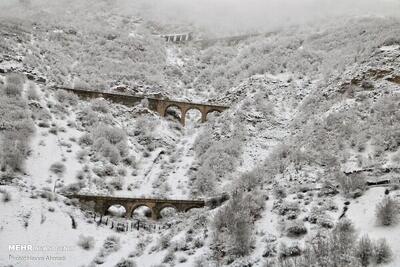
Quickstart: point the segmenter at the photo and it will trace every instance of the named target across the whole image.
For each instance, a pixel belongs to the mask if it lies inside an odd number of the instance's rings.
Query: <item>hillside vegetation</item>
[[[107,1],[88,9],[89,3],[74,4],[64,14],[51,5],[45,9],[33,8],[22,17],[4,14],[0,18],[0,71],[0,183],[1,201],[0,236],[9,242],[72,246],[59,266],[300,266],[396,266],[400,264],[399,228],[400,116],[400,20],[372,17],[350,18],[313,25],[293,26],[231,44],[220,42],[204,48],[195,42],[184,44],[167,44],[158,35],[171,29],[171,25],[160,25],[137,16],[125,15]],[[148,229],[121,231],[99,222],[91,210],[64,196],[71,193],[176,199],[207,199],[207,207],[183,213],[165,210],[160,221],[155,222],[139,212],[127,219],[118,215],[123,208],[115,206],[106,217],[111,222],[127,224],[140,220]],[[226,112],[211,115],[206,123],[200,124],[200,115],[190,111],[185,128],[179,124],[179,111],[169,110],[165,119],[147,108],[145,101],[134,107],[126,107],[103,99],[83,100],[73,94],[54,89],[54,85],[137,94],[154,95],[190,101],[220,103],[230,107]],[[0,265],[10,265],[6,243],[0,242]],[[41,266],[52,266],[49,261]]]

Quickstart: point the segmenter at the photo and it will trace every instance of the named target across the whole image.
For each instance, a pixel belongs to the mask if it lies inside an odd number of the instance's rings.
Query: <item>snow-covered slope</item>
[[[39,15],[34,12],[22,24],[6,18],[0,22],[0,33],[4,38],[0,68],[8,73],[0,75],[2,113],[0,133],[1,137],[0,265],[28,266],[134,266],[163,266],[309,266],[316,257],[333,265],[331,256],[312,252],[313,242],[322,236],[333,243],[338,238],[349,247],[343,251],[334,246],[325,249],[331,254],[339,253],[344,267],[360,265],[358,252],[362,235],[368,234],[374,244],[383,237],[393,251],[391,261],[381,261],[388,266],[400,266],[398,237],[399,225],[382,226],[376,216],[377,206],[384,198],[399,201],[399,107],[400,73],[399,22],[393,19],[377,18],[348,19],[353,24],[331,22],[317,26],[302,26],[284,29],[266,37],[256,37],[233,45],[217,44],[204,50],[193,44],[181,45],[165,44],[150,32],[161,31],[154,24],[105,9],[103,5],[97,17],[92,11],[85,20],[86,27],[77,31],[69,13],[55,27],[52,18],[48,13],[40,24],[32,24],[28,22]],[[208,122],[201,124],[195,113],[182,128],[174,110],[165,118],[161,118],[142,103],[134,107],[127,107],[101,99],[83,100],[72,94],[51,89],[53,84],[75,83],[110,90],[117,85],[127,85],[126,93],[162,94],[172,98],[223,103],[231,107],[220,115],[210,116]],[[111,215],[124,208],[114,207],[103,220],[63,196],[75,192],[100,195],[181,199],[203,198],[209,200],[207,207],[184,213],[165,212],[158,222],[139,214],[127,219]],[[66,252],[35,252],[34,256],[51,255],[63,258],[48,260],[18,260],[9,257],[24,254],[9,250],[9,244],[30,244],[36,246],[63,246]],[[10,96],[6,91],[12,71],[25,74],[31,81],[24,80],[22,95]],[[27,149],[16,144],[13,149],[5,143],[12,140],[9,133],[17,135],[18,129],[26,131]],[[12,168],[6,158],[15,151],[23,153],[15,160],[24,164],[21,168]],[[16,116],[7,116],[4,106],[16,102]],[[104,32],[90,27],[90,22],[104,21]],[[389,184],[368,187],[365,183],[388,180]],[[371,264],[379,263],[376,248],[371,253]],[[129,228],[127,232],[116,231],[118,222]],[[355,229],[347,225],[346,217],[353,223]],[[340,239],[347,235],[353,237],[351,241]],[[139,220],[142,224],[139,230],[135,226]],[[97,75],[96,66],[100,68],[102,75]],[[122,259],[129,260],[123,264],[117,265]]]

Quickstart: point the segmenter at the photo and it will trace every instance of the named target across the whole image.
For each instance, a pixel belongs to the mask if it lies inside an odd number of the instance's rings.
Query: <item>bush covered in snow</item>
[[[235,170],[242,147],[238,136],[230,140],[217,142],[214,143],[210,140],[210,145],[208,149],[204,150],[204,148],[200,149],[196,154],[200,163],[200,167],[193,177],[194,183],[192,189],[192,194],[197,195],[212,195],[215,191],[215,186],[214,188],[215,181],[219,181]],[[201,138],[196,141],[202,143]]]
[[[374,250],[373,244],[369,237],[367,235],[360,238],[357,245],[356,244],[356,249],[355,254],[356,252],[356,257],[359,259],[361,266],[369,266],[370,262],[371,264],[371,259],[373,255],[373,248]]]
[[[17,73],[11,73],[13,74],[9,74],[6,78],[6,83],[4,87],[3,85],[3,92],[0,92],[8,96],[13,97],[17,97],[21,96],[21,92],[22,94],[24,80],[25,78],[21,75]]]
[[[12,197],[11,193],[10,192],[6,190],[1,190],[3,191],[0,191],[1,194],[2,192],[2,200],[3,202],[7,202],[11,201]]]
[[[21,93],[23,80],[21,78],[18,74],[13,74],[8,76],[6,85],[9,84],[18,88],[18,92],[10,91],[7,93],[0,95],[0,157],[0,169],[3,171],[7,169],[14,171],[21,171],[23,168],[24,161],[29,152],[29,139],[34,132],[35,128],[28,109],[27,103],[20,97]]]
[[[91,106],[92,110],[103,113],[108,113],[109,111],[109,103],[106,101],[102,99],[96,99],[91,101]]]
[[[331,232],[319,232],[308,241],[300,254],[295,257],[280,257],[279,262],[285,266],[341,266],[345,267],[362,266],[370,266],[370,264],[377,264],[386,263],[391,260],[391,250],[388,246],[385,240],[380,240],[376,242],[370,240],[368,236],[364,236],[357,240],[357,238],[353,224],[349,220],[345,219],[338,222]]]
[[[40,97],[38,92],[37,91],[36,86],[33,82],[29,82],[28,84],[27,93],[26,91],[26,96],[28,100],[39,100]]]
[[[86,250],[89,250],[93,248],[95,244],[95,241],[93,237],[91,236],[87,236],[81,235],[79,236],[78,245],[81,247]]]
[[[117,267],[136,267],[137,265],[133,260],[127,259],[122,259],[114,266]]]
[[[117,251],[120,249],[120,239],[116,236],[108,236],[105,240],[103,244],[103,249],[107,255],[108,252],[109,253]]]
[[[295,221],[290,221],[286,226],[286,234],[291,237],[297,237],[303,235],[307,233],[307,229],[302,221],[297,220]]]
[[[252,219],[247,208],[246,208],[243,200],[244,195],[238,192],[233,194],[231,199],[217,212],[213,219],[212,225],[213,227],[213,235],[212,248],[217,258],[219,253],[224,253],[228,262],[232,262],[237,257],[248,255],[251,251],[252,239],[252,228],[251,230]]]
[[[61,104],[75,106],[78,102],[79,99],[78,96],[70,92],[63,90],[58,90],[55,95],[56,100]]]
[[[62,163],[60,162],[57,162],[53,163],[50,167],[50,171],[54,173],[55,174],[59,175],[63,175],[66,170],[66,166]]]
[[[385,226],[389,226],[394,224],[398,222],[399,210],[400,205],[397,201],[390,197],[385,197],[381,202],[377,204],[376,209],[376,214],[377,220],[379,224]]]
[[[374,245],[373,256],[376,263],[377,264],[384,264],[390,262],[392,258],[393,254],[391,249],[387,243],[385,239],[381,239],[377,241],[378,242]]]
[[[353,177],[345,176],[344,174],[338,173],[337,172],[336,177],[336,178],[338,182],[343,193],[344,194],[348,196],[348,195],[353,194],[353,196],[360,196],[364,191],[366,186],[366,182],[364,176],[360,175]]]

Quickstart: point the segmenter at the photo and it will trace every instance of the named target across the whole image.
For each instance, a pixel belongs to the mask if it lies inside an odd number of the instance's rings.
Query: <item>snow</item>
[[[171,65],[175,65],[181,67],[182,67],[184,63],[182,59],[181,58],[177,56],[177,49],[179,48],[173,47],[168,47],[166,48],[167,58],[167,64]]]
[[[1,240],[12,240],[12,243],[6,242],[0,242],[0,265],[6,265],[11,263],[15,266],[41,266],[45,267],[50,266],[76,266],[76,260],[79,259],[79,264],[88,264],[94,259],[101,247],[106,237],[112,235],[116,236],[120,238],[121,248],[117,253],[113,253],[106,257],[104,266],[113,266],[123,258],[128,258],[129,253],[133,251],[139,238],[143,236],[143,230],[118,233],[103,225],[99,226],[95,223],[85,223],[86,219],[82,215],[80,211],[70,206],[67,206],[61,202],[50,202],[41,198],[34,199],[30,198],[29,193],[23,190],[19,191],[14,187],[0,186],[0,189],[5,189],[12,193],[12,200],[4,205],[2,205],[2,219],[0,223],[0,232]],[[64,247],[68,251],[59,252],[47,251],[19,252],[9,251],[8,246],[14,244],[23,244],[35,246],[45,246],[49,248],[56,247]],[[161,251],[148,255],[145,253],[140,257],[135,259],[139,266],[149,266],[160,263],[165,252]],[[9,259],[10,254],[14,256],[25,255],[29,255],[39,257],[48,255],[53,256],[65,257],[65,259],[58,261],[18,261]],[[77,246],[78,241],[81,234],[94,237],[95,241],[95,245],[93,249],[89,250],[85,250]],[[15,218],[21,218],[21,214],[30,214],[28,226],[25,228],[21,219],[16,222]],[[73,215],[77,222],[77,229],[72,229],[69,214]],[[158,234],[162,233],[160,229],[154,235],[148,234],[156,243]],[[55,212],[47,212],[48,207],[55,207]],[[45,221],[41,223],[42,217],[42,213],[45,217]],[[150,244],[146,247],[151,248],[153,244]]]
[[[375,208],[378,203],[383,199],[385,188],[372,188],[365,192],[365,194],[350,204],[347,214],[347,218],[351,219],[357,229],[360,236],[367,235],[372,239],[376,239],[385,238],[392,249],[394,258],[392,262],[387,265],[393,267],[400,266],[400,226],[378,226],[376,222]],[[392,193],[397,200],[400,200],[400,194],[396,191]]]
[[[380,47],[380,50],[383,51],[391,51],[400,49],[400,45],[391,45],[387,46],[384,46]]]
[[[109,190],[87,181],[80,193],[135,197],[156,197],[174,199],[191,199],[191,172],[199,161],[194,152],[195,139],[207,129],[211,141],[217,135],[219,141],[232,134],[231,130],[238,126],[243,132],[242,153],[238,158],[238,163],[227,176],[216,182],[216,191],[230,190],[242,174],[262,165],[279,145],[298,140],[299,129],[294,129],[293,124],[304,115],[308,120],[323,121],[334,112],[345,112],[355,107],[370,103],[356,97],[350,98],[340,96],[339,89],[347,81],[373,67],[393,69],[393,76],[398,72],[397,61],[400,45],[379,47],[382,55],[372,55],[363,62],[352,62],[352,66],[344,66],[343,77],[332,75],[327,79],[321,79],[321,73],[315,74],[308,73],[311,67],[297,66],[304,74],[294,73],[286,67],[271,73],[246,76],[231,88],[218,90],[207,84],[204,88],[190,88],[194,83],[187,85],[178,80],[167,81],[167,87],[173,85],[175,89],[170,92],[175,99],[187,97],[196,102],[208,101],[212,94],[231,107],[223,115],[223,120],[203,124],[188,120],[186,127],[182,128],[172,119],[164,119],[142,107],[127,108],[113,103],[107,103],[111,119],[109,124],[121,129],[127,134],[127,145],[131,154],[136,157],[136,168],[119,163],[112,167],[127,169],[122,190]],[[40,91],[40,105],[52,115],[49,123],[66,129],[55,134],[49,133],[49,128],[42,128],[36,125],[36,131],[30,142],[31,152],[25,163],[25,172],[18,174],[11,185],[1,185],[0,190],[11,192],[12,200],[0,204],[0,265],[9,264],[8,242],[52,246],[67,246],[73,249],[65,253],[66,259],[56,265],[66,266],[88,265],[96,258],[106,238],[114,234],[121,239],[121,249],[105,257],[104,266],[112,266],[136,250],[139,240],[150,239],[143,254],[134,258],[139,266],[150,266],[160,264],[169,250],[156,248],[162,235],[171,234],[171,242],[184,243],[189,230],[199,237],[207,231],[218,208],[214,210],[203,209],[197,212],[207,217],[208,225],[199,229],[191,228],[197,220],[196,213],[176,214],[154,223],[142,217],[147,224],[156,225],[157,229],[119,233],[104,225],[97,225],[80,209],[71,205],[59,194],[57,200],[50,201],[37,195],[46,190],[58,192],[60,185],[66,186],[77,182],[76,174],[87,164],[91,177],[108,183],[113,177],[98,177],[92,172],[93,167],[106,165],[105,159],[78,161],[77,152],[91,148],[81,146],[75,141],[90,130],[79,125],[77,114],[90,107],[90,102],[80,100],[76,107],[67,107],[64,115],[47,106],[51,103],[58,103],[51,89],[43,87]],[[360,237],[367,233],[372,239],[386,238],[396,256],[388,266],[400,266],[400,226],[383,227],[376,225],[375,206],[384,196],[385,187],[368,188],[363,195],[356,199],[348,199],[341,195],[320,197],[318,194],[331,170],[313,163],[307,163],[299,172],[291,164],[281,173],[276,174],[271,184],[264,180],[262,191],[270,197],[265,202],[265,208],[254,222],[254,249],[248,257],[254,262],[254,266],[263,266],[263,254],[267,239],[276,237],[277,243],[281,242],[305,244],[308,236],[321,227],[305,222],[309,234],[300,238],[287,237],[282,231],[282,225],[289,220],[278,214],[273,208],[274,201],[273,190],[276,184],[282,184],[289,192],[286,200],[300,202],[301,219],[310,212],[311,206],[332,200],[339,209],[327,212],[336,223],[346,200],[351,202],[346,216],[352,220]],[[349,156],[339,163],[341,171],[355,171],[378,162],[382,166],[391,166],[394,153],[385,151],[380,162],[374,158],[375,144],[369,140],[362,152],[346,146],[342,148]],[[201,237],[205,245],[187,252],[178,250],[175,254],[174,266],[194,266],[196,258],[209,255],[211,238],[209,233],[207,238]],[[165,66],[185,72],[193,55],[184,57],[180,46],[165,44]],[[393,92],[400,91],[397,83],[374,77],[363,77],[372,80],[375,89],[364,96],[372,101],[383,96],[383,88]],[[337,40],[327,38],[329,45],[317,42],[318,49],[307,42],[295,49],[305,53],[312,52],[323,55],[324,49],[332,50]],[[154,149],[149,149],[146,143],[136,135],[136,131],[145,131],[137,123],[142,117],[154,124],[149,133],[142,138],[149,138]],[[301,109],[308,96],[319,95],[331,100],[326,107],[319,108],[317,103],[310,103],[311,113]],[[80,234],[95,237],[95,248],[85,251],[77,245]],[[59,176],[50,172],[50,166],[55,162],[61,162],[66,165],[66,172]],[[312,197],[304,193],[302,197],[309,197],[310,204],[296,197],[300,186],[309,187]],[[22,64],[11,61],[0,62],[0,67],[7,69],[22,68]],[[68,71],[74,72],[81,63],[75,59],[70,62]],[[144,39],[138,32],[133,31],[124,33],[133,39]],[[78,229],[72,229],[70,214],[76,219]],[[54,262],[40,262],[34,266],[54,266]],[[261,108],[266,102],[272,106],[273,113]],[[400,196],[398,191],[391,191],[391,195],[397,200]],[[11,262],[16,266],[27,266],[27,262]],[[329,60],[340,58],[339,54],[329,54]],[[220,66],[203,66],[211,72]],[[357,156],[365,159],[362,166],[358,165]],[[68,121],[77,122],[77,127],[68,127]],[[301,120],[300,127],[314,126]],[[178,262],[179,257],[184,257],[188,260],[182,264]],[[324,72],[318,64],[313,71]],[[113,218],[113,220],[124,222],[125,218]],[[54,30],[55,33],[63,34],[64,30]],[[173,225],[166,229],[158,229],[169,224]],[[122,208],[114,208],[114,212],[121,212]],[[301,33],[299,39],[308,40]],[[322,36],[327,33],[322,30],[318,33]],[[268,62],[271,66],[280,65],[273,62]],[[283,62],[291,65],[298,62]],[[270,54],[263,54],[267,59]],[[387,176],[374,177],[380,179]]]

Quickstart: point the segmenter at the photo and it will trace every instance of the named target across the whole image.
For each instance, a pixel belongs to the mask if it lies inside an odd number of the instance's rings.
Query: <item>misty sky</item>
[[[327,19],[340,16],[350,17],[355,16],[400,16],[400,0],[30,0],[35,7],[44,8],[49,12],[63,12],[77,5],[94,6],[106,3],[113,6],[117,12],[135,14],[156,21],[171,23],[189,23],[213,32],[231,34],[245,32],[272,30],[278,27],[308,22],[317,23],[322,19]],[[18,0],[0,0],[0,13],[13,3],[18,3]]]
[[[218,29],[230,31],[233,30],[271,29],[284,25],[302,23],[340,16],[365,16],[369,15],[382,16],[400,16],[400,0],[137,0],[131,2],[140,3],[147,8],[149,14],[155,19],[162,19],[166,21],[184,20],[195,23],[204,27],[217,30]]]

